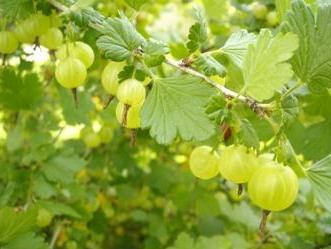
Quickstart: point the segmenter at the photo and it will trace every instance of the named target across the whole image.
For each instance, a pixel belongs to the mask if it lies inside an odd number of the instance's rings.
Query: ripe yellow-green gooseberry
[[[204,145],[202,146],[197,147],[191,152],[189,161],[190,169],[193,175],[200,179],[207,180],[212,178],[216,176],[219,172],[219,155],[209,146]]]
[[[268,12],[268,10],[266,6],[265,5],[258,2],[253,2],[250,7],[251,7],[252,12],[254,16],[258,19],[264,19],[266,16]]]
[[[272,11],[268,13],[266,17],[266,18],[268,25],[272,26],[276,26],[279,22],[279,19],[276,11]]]
[[[101,139],[98,133],[94,132],[95,131],[91,128],[84,128],[81,132],[81,137],[83,141],[86,146],[86,147],[91,148],[95,148],[101,145]]]
[[[235,183],[239,184],[248,182],[250,178],[258,166],[259,162],[258,158],[257,158],[253,152],[248,150],[245,146],[239,145],[232,145],[227,147],[222,151],[219,162],[219,169],[222,176],[226,179]]]
[[[48,16],[42,14],[42,13],[39,12],[29,17],[34,35],[36,36],[40,36],[45,33],[47,32],[47,31],[51,26],[51,18]]]
[[[63,87],[71,89],[76,88],[84,84],[84,82],[87,76],[87,72],[85,67],[83,63],[78,59],[70,57],[67,58],[59,62],[56,67],[55,74],[56,79]]]
[[[39,209],[38,212],[37,219],[37,223],[38,227],[42,227],[41,228],[49,226],[51,224],[53,217],[53,216],[50,212],[45,209]]]
[[[47,32],[41,35],[39,39],[41,45],[51,50],[54,50],[61,46],[63,42],[63,35],[60,29],[56,28],[50,28]]]
[[[73,57],[78,59],[82,61],[86,68],[88,68],[93,64],[95,56],[94,55],[93,49],[87,44],[83,42],[77,41],[76,42],[68,43],[69,44],[64,44],[60,46],[56,53],[56,57],[60,60],[62,60],[68,57]]]
[[[16,51],[18,47],[18,41],[15,36],[13,32],[7,31],[1,31],[0,34],[0,53],[6,54],[10,54]]]
[[[145,99],[146,93],[146,91],[142,83],[134,79],[128,79],[120,84],[117,91],[117,97],[119,101],[130,106],[141,106],[143,103]]]
[[[126,120],[125,127],[131,129],[136,129],[140,127],[141,126],[140,113],[141,106],[130,106],[127,112],[126,116]],[[116,110],[116,117],[119,123],[122,124],[123,124],[125,112],[125,104],[121,102],[120,101],[117,105]]]
[[[19,42],[24,43],[33,43],[35,40],[35,35],[33,31],[33,28],[32,19],[27,19],[17,24],[14,30],[14,33]]]
[[[99,132],[99,136],[101,140],[101,142],[107,144],[105,143],[109,143],[112,140],[114,131],[113,130],[111,127],[105,126],[104,127],[103,126]]]
[[[271,211],[279,211],[283,210],[287,208],[293,204],[297,196],[298,192],[298,178],[294,172],[291,168],[274,162],[262,167],[255,171],[248,183],[248,191],[251,201],[256,205],[264,210]]]
[[[126,64],[122,62],[118,62],[110,61],[104,69],[101,76],[101,81],[103,86],[107,93],[108,93],[113,96],[116,96],[119,83],[118,75],[123,69],[125,65]]]

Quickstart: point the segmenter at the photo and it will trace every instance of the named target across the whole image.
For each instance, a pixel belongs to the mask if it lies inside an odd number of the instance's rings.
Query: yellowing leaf
[[[293,76],[293,72],[290,64],[285,61],[289,60],[292,57],[293,53],[298,47],[298,39],[295,34],[289,33],[284,34],[280,33],[273,37],[269,30],[262,30],[257,40],[256,44],[249,46],[247,54],[244,61],[243,71],[244,79],[244,90],[249,96],[259,101],[267,100],[273,96],[275,92],[280,90]]]

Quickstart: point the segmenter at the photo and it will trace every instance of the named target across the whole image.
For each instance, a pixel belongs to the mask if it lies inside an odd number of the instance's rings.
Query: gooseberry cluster
[[[203,145],[195,148],[191,153],[189,162],[191,171],[195,177],[206,180],[213,178],[219,174],[227,180],[240,185],[248,183],[248,194],[252,203],[264,210],[266,212],[284,210],[293,204],[297,196],[298,190],[298,179],[293,170],[289,167],[276,162],[263,156],[257,157],[253,151],[241,145],[232,145],[227,147],[219,153],[211,147]]]

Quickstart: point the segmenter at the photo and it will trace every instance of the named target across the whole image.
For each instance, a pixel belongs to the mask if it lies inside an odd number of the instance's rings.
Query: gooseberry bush
[[[331,2],[327,0],[190,0],[0,0],[0,248],[7,249],[103,249],[159,249],[331,248],[331,87]]]

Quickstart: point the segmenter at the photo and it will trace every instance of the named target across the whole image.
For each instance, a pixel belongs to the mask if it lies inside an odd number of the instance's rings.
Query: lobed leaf
[[[178,77],[173,77],[158,79],[154,82],[152,89],[147,98],[141,112],[143,128],[150,128],[150,133],[152,137],[156,139],[158,143],[165,144],[171,143],[178,135],[185,140],[204,140],[211,136],[214,132],[214,128],[204,111],[203,107],[214,92],[209,86],[203,83],[201,79],[196,78],[189,76],[180,76]]]
[[[279,33],[274,38],[269,30],[262,30],[257,39],[256,44],[249,46],[247,54],[244,60],[243,68],[244,82],[244,91],[250,96],[259,101],[267,100],[273,96],[275,92],[280,90],[293,76],[293,72],[290,64],[285,62],[292,57],[293,53],[298,47],[298,40],[296,35],[291,33],[283,34]]]

